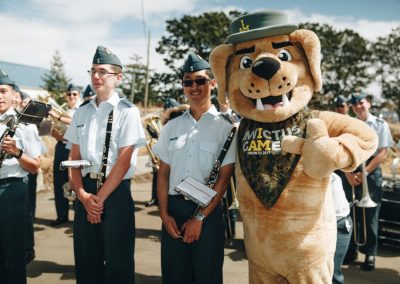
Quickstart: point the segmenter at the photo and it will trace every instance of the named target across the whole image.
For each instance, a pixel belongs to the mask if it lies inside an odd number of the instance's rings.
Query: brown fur
[[[240,164],[236,166],[237,185],[241,216],[244,222],[245,243],[249,261],[249,269],[250,283],[331,283],[333,267],[333,257],[336,240],[336,222],[331,193],[328,189],[329,174],[338,168],[347,171],[353,170],[376,150],[377,138],[373,131],[361,121],[331,112],[320,112],[319,117],[308,121],[306,139],[286,135],[281,142],[282,151],[302,155],[286,187],[276,203],[271,209],[267,209],[254,193],[243,175]],[[314,92],[321,90],[322,82],[320,67],[320,43],[318,38],[313,32],[306,30],[298,30],[288,35],[266,37],[233,45],[223,44],[215,48],[210,55],[210,63],[219,87],[218,98],[220,102],[225,102],[226,96],[234,110],[244,117],[255,121],[270,123],[282,121],[290,117],[306,107]],[[251,68],[240,68],[240,62],[246,54],[254,63],[271,57],[280,63],[279,68],[270,79],[263,78],[254,73]],[[257,110],[252,99],[280,96],[288,93],[292,95],[288,105],[272,109]],[[291,53],[292,61],[281,61],[277,54],[284,49]],[[272,47],[272,43],[289,41],[293,44],[276,50]],[[235,55],[236,51],[255,46],[255,53]]]

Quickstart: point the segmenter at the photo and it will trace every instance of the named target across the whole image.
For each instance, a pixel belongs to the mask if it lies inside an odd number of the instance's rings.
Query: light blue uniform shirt
[[[369,115],[366,121],[365,121],[370,127],[374,129],[379,139],[378,143],[378,147],[377,149],[385,148],[389,148],[393,146],[393,141],[390,130],[388,124],[384,120],[377,117],[371,114],[369,114]],[[373,156],[377,155],[376,154],[375,152]]]
[[[155,154],[159,156],[162,161],[170,166],[169,191],[169,195],[176,195],[174,188],[185,178],[189,176],[204,184],[210,173],[233,126],[224,118],[220,114],[213,105],[201,118],[197,121],[192,117],[189,110],[180,116],[170,121],[162,128],[158,142],[154,145],[153,150]],[[222,166],[236,162],[236,137],[234,137],[230,147],[222,163]]]
[[[32,158],[36,158],[40,156],[43,150],[42,143],[37,130],[36,126],[32,124],[27,125],[19,124],[13,137],[15,139],[17,147],[23,150],[26,155]],[[9,159],[5,159],[0,170],[0,179],[12,177],[24,177],[28,175],[28,172],[22,168],[19,162],[16,158],[11,158]],[[16,115],[15,109],[11,108],[0,117],[0,119],[4,119],[8,115]],[[3,124],[0,124],[0,135],[2,135],[7,128],[7,126]]]
[[[113,110],[113,118],[112,131],[108,156],[106,176],[108,176],[118,157],[118,152],[120,148],[133,145],[135,148],[131,158],[131,166],[123,179],[129,179],[133,177],[138,153],[138,148],[146,144],[145,134],[141,122],[139,109],[135,106],[130,106],[119,98],[118,94],[114,93],[106,102],[103,102],[97,107],[95,98],[85,105],[81,107],[75,112],[70,126],[65,134],[65,139],[74,144],[78,144],[80,150],[81,158],[90,161],[93,165],[82,169],[82,177],[91,172],[99,174],[106,133],[106,129],[109,113]]]

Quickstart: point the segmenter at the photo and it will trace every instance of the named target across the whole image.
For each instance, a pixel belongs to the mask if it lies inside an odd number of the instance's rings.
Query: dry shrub
[[[396,147],[400,140],[400,123],[395,123],[397,124],[389,124],[390,130],[394,141],[394,145],[393,147],[389,149],[389,151],[388,155],[386,159],[382,164],[383,175],[387,177],[391,176],[392,175],[391,168],[392,162],[394,158],[399,157],[400,157],[400,149]],[[398,167],[397,170],[397,175],[400,175],[400,167]]]
[[[43,179],[44,187],[47,188],[52,188],[53,186],[53,166],[54,156],[56,141],[57,140],[50,136],[42,136],[43,143],[44,143],[47,149],[47,153],[41,156],[41,168],[43,175]]]

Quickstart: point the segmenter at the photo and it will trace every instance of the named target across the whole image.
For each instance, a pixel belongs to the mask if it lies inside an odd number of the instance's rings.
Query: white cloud
[[[334,16],[329,16],[315,13],[308,16],[304,15],[300,10],[287,10],[289,21],[295,23],[307,22],[311,22],[330,25],[339,30],[351,29],[357,32],[362,36],[369,40],[374,41],[380,36],[384,36],[390,33],[393,28],[400,26],[400,21],[373,21],[366,19],[360,19],[358,20],[352,17]]]
[[[128,63],[131,56],[136,54],[142,57],[142,62],[146,63],[146,40],[141,31],[137,37],[130,34],[115,34],[114,23],[129,17],[141,21],[141,0],[132,1],[86,0],[75,1],[55,0],[32,0],[26,4],[29,17],[25,17],[9,11],[7,14],[0,12],[0,33],[7,36],[3,38],[0,50],[0,60],[48,68],[56,49],[59,50],[65,65],[66,74],[76,83],[85,86],[89,81],[86,71],[90,66],[92,57],[97,45],[105,45],[118,55],[123,63]],[[232,6],[210,7],[201,1],[171,0],[158,1],[154,0],[143,0],[146,22],[151,34],[150,68],[160,72],[167,71],[161,56],[154,51],[161,34],[165,33],[165,19],[178,18],[185,14],[195,15],[207,11],[217,11],[244,10],[239,7]],[[390,32],[393,27],[399,26],[400,22],[376,22],[365,20],[356,20],[352,18],[327,16],[319,14],[313,14],[307,17],[299,10],[287,10],[290,19],[296,23],[309,21],[329,24],[339,29],[350,28],[355,30],[368,39],[375,39]],[[133,29],[142,29],[142,25]]]
[[[162,1],[152,0],[134,0],[127,1],[119,0],[115,1],[103,0],[84,0],[76,1],[54,0],[31,0],[32,4],[47,17],[72,22],[78,22],[97,21],[105,18],[108,21],[116,21],[122,18],[131,17],[138,19],[142,19],[142,2],[145,16],[156,17],[163,14],[178,13],[185,13],[193,10],[197,1],[175,0],[166,0]]]

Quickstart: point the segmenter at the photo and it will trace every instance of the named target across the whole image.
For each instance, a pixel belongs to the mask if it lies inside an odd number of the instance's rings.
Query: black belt
[[[9,183],[17,181],[22,181],[23,178],[21,177],[11,177],[7,178],[4,178],[0,179],[0,185],[3,184]]]

